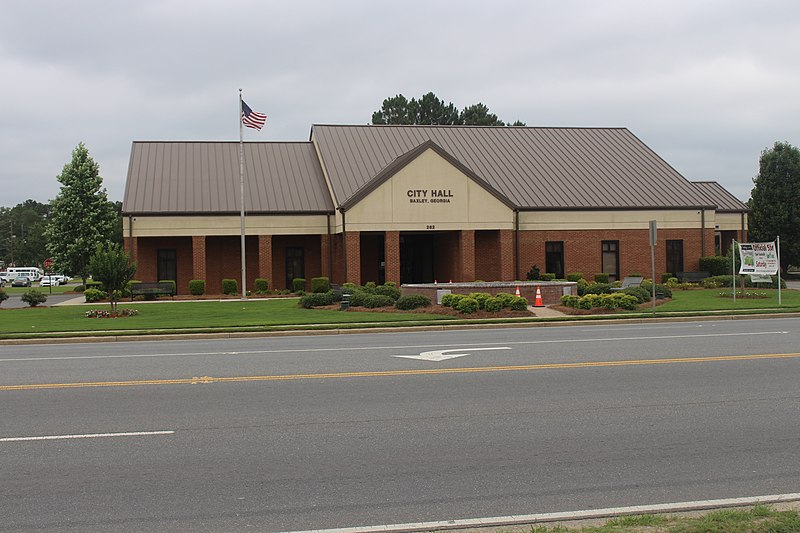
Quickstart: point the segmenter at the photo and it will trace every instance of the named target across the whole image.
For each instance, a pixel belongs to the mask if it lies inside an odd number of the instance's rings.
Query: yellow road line
[[[8,385],[0,386],[0,391],[104,387],[120,387],[150,385],[174,385],[271,381],[373,377],[391,377],[395,376],[506,372],[580,368],[692,363],[800,358],[800,352],[786,354],[765,354],[730,356],[693,357],[659,359],[646,359],[611,361],[542,364],[524,365],[402,370],[324,373],[226,377],[215,377],[207,376],[187,378],[119,381],[110,381]]]

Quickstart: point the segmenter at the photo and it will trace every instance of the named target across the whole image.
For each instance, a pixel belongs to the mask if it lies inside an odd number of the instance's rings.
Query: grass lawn
[[[369,322],[373,323],[444,320],[452,319],[447,316],[410,313],[363,312],[305,309],[297,307],[297,299],[274,299],[243,302],[239,300],[196,302],[123,303],[118,307],[137,309],[140,315],[126,318],[107,319],[92,319],[84,317],[88,309],[110,309],[110,304],[99,304],[95,306],[69,306],[8,309],[0,308],[0,337],[10,334],[33,333],[121,330],[202,330],[249,327],[254,328],[283,325],[343,324]]]
[[[800,291],[783,289],[781,293],[782,305],[778,306],[778,291],[774,289],[747,289],[747,293],[767,294],[767,298],[746,298],[737,288],[737,296],[735,304],[732,300],[730,288],[720,289],[674,290],[672,300],[656,307],[656,312],[689,312],[702,311],[775,309],[800,310]],[[728,296],[723,297],[719,295],[723,293]]]

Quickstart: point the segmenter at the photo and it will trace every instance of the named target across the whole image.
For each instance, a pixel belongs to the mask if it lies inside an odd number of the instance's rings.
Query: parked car
[[[40,287],[51,287],[59,286],[61,282],[56,276],[45,276],[41,278],[39,283]]]
[[[28,277],[24,276],[15,277],[11,284],[12,287],[30,287],[31,285],[31,281]]]
[[[0,281],[11,283],[16,276],[16,275],[13,274],[5,271],[2,272],[0,272]]]
[[[66,284],[71,281],[70,277],[63,274],[50,274],[50,277],[55,279],[58,281],[59,285],[62,285]]]

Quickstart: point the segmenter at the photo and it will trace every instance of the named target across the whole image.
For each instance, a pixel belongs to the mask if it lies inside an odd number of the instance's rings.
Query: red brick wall
[[[259,251],[258,258],[259,262],[258,275],[259,278],[263,278],[268,280],[270,289],[275,289],[274,285],[275,281],[273,273],[272,235],[258,235],[258,247]]]
[[[346,256],[346,281],[357,285],[361,285],[360,238],[360,232],[347,231],[344,237],[346,241],[345,250]]]
[[[205,280],[206,278],[206,236],[192,236],[193,271],[192,279]]]
[[[270,281],[273,289],[289,289],[293,287],[287,285],[285,278],[286,272],[285,249],[289,247],[302,247],[304,256],[304,274],[306,281],[306,290],[310,291],[312,278],[321,276],[322,269],[321,240],[319,235],[277,236],[272,236],[273,248],[273,257],[272,268],[274,279]]]
[[[362,234],[360,240],[360,250],[361,254],[360,261],[360,275],[362,284],[371,281],[377,283],[379,280],[379,241],[382,241],[384,238],[382,234]]]
[[[476,277],[475,262],[475,255],[476,239],[474,230],[461,230],[459,244],[460,251],[460,271],[459,280],[464,281],[475,281]]]
[[[333,271],[331,277],[331,281],[334,283],[341,284],[347,281],[344,265],[344,254],[343,233],[331,235],[331,248],[333,267]]]
[[[222,279],[236,279],[240,292],[243,286],[241,279],[241,240],[239,236],[208,236],[206,240],[206,294],[220,294],[222,290]],[[259,245],[258,236],[247,236],[245,241],[246,255],[247,253],[246,270],[247,277],[246,290],[253,291],[255,278],[260,277],[259,268]]]
[[[460,279],[461,270],[460,257],[459,232],[444,232],[434,234],[434,279],[443,282],[452,280],[456,281]]]
[[[138,237],[135,245],[137,249],[137,271],[135,275],[136,280],[149,282],[158,281],[157,262],[159,249],[176,249],[177,280],[177,293],[182,294],[188,293],[188,286],[189,280],[193,279],[193,262],[192,241],[190,237]]]
[[[498,253],[501,274],[500,272],[499,280],[513,280],[518,278],[515,272],[515,231],[511,230],[499,230],[499,255]]]
[[[649,237],[649,230],[617,230],[609,231],[586,231],[520,231],[520,268],[523,276],[534,264],[545,272],[545,241],[563,241],[565,273],[582,272],[585,278],[591,280],[595,274],[601,272],[601,240],[619,240],[619,268],[621,277],[634,273],[640,273],[650,278],[651,268]],[[680,239],[684,241],[684,267],[686,271],[695,271],[699,269],[699,259],[701,255],[701,229],[659,229],[655,255],[656,280],[666,269],[666,240]],[[705,253],[710,256],[714,250],[714,230],[706,230],[706,240]]]
[[[486,281],[497,281],[503,279],[501,276],[501,265],[498,259],[500,256],[500,231],[475,231],[475,279]]]
[[[400,283],[400,246],[399,242],[400,232],[396,231],[386,231],[384,248],[385,252],[385,275],[386,281],[392,281],[398,284]]]

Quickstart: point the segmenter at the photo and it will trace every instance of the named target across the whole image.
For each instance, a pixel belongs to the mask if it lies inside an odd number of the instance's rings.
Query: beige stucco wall
[[[430,148],[425,151],[345,213],[346,229],[350,231],[384,231],[514,229],[514,215],[512,210]]]
[[[740,231],[742,228],[742,219],[740,213],[716,213],[715,223],[719,231],[727,231],[731,230]],[[747,228],[747,217],[745,214],[745,231]]]
[[[700,210],[604,210],[600,211],[548,211],[520,212],[520,230],[611,230],[634,229],[649,229],[649,220],[656,220],[659,229],[671,229],[700,228],[702,217]],[[711,229],[715,228],[716,220],[715,211],[705,211],[705,227]]]
[[[166,236],[241,235],[241,224],[239,216],[134,216],[133,221],[133,237]],[[255,216],[245,216],[246,235],[266,234],[281,235],[326,234],[328,232],[326,215]],[[130,222],[128,217],[123,217],[124,237],[130,236]]]

